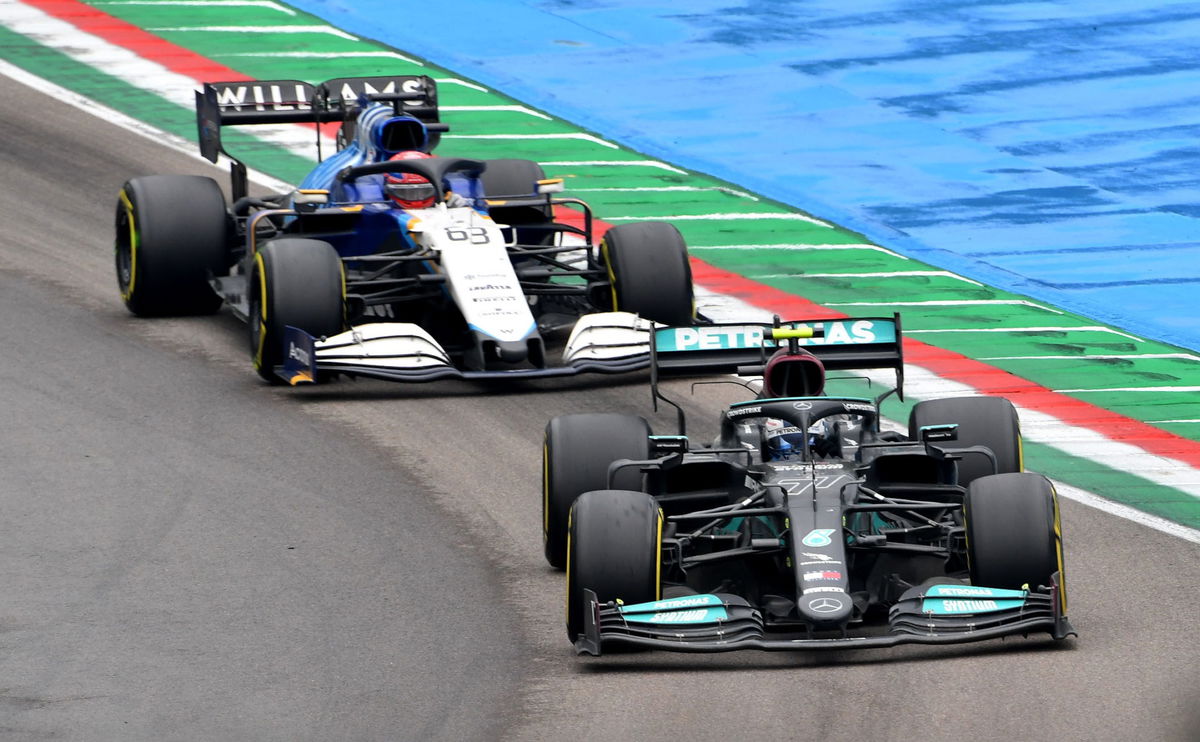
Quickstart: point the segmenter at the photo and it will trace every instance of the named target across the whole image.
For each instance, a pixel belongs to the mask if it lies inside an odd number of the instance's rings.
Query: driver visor
[[[385,186],[387,193],[396,200],[417,202],[436,198],[436,191],[432,183],[427,182],[421,183],[406,183],[386,182]]]

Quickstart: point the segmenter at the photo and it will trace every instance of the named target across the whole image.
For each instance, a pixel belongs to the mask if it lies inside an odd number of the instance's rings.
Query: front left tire
[[[585,590],[593,590],[601,603],[619,599],[628,605],[661,599],[661,560],[663,515],[655,500],[646,493],[620,490],[599,490],[585,493],[576,500],[571,510],[567,578],[567,632],[572,642],[585,630]]]
[[[1060,514],[1055,489],[1046,477],[1031,473],[1010,473],[981,477],[970,484],[964,500],[964,521],[969,569],[972,585],[1020,590],[1026,586],[1035,591],[1039,585],[1049,587],[1053,573],[1059,573],[1061,583],[1065,575]],[[1062,600],[1065,606],[1065,587]]]
[[[283,363],[285,328],[291,325],[317,338],[334,335],[342,331],[344,324],[344,283],[343,264],[333,247],[324,241],[285,237],[267,243],[254,255],[249,286],[250,298],[249,320],[251,353],[254,366],[260,377],[272,383],[281,383],[274,369]]]

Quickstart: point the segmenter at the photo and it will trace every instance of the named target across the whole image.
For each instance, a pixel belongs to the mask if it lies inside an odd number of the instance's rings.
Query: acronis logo
[[[298,346],[294,343],[289,342],[287,357],[294,360],[305,366],[311,366],[311,355],[307,349]]]

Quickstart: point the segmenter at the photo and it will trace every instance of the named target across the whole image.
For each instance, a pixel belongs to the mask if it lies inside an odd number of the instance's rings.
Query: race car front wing
[[[410,382],[422,382],[446,379],[483,379],[555,377],[589,373],[623,373],[646,369],[650,363],[650,335],[654,324],[624,311],[585,315],[578,320],[563,351],[563,365],[490,370],[466,370],[458,368],[440,344],[420,326],[410,323],[381,322],[365,324],[330,337],[317,338],[295,327],[287,327],[284,339],[284,364],[276,369],[277,376],[293,385],[316,382],[320,375],[341,374]]]
[[[627,606],[614,602],[601,604],[593,591],[585,590],[584,632],[575,640],[576,653],[598,656],[607,648],[625,646],[693,653],[723,652],[750,649],[778,651],[879,648],[908,644],[960,644],[1019,634],[1048,633],[1057,641],[1077,634],[1062,611],[1060,577],[1056,572],[1050,586],[1032,590],[1010,590],[964,585],[940,585],[912,588],[891,608],[885,633],[853,636],[848,630],[838,635],[815,636],[798,626],[782,631],[778,625],[769,626],[760,612],[737,596],[701,595]]]

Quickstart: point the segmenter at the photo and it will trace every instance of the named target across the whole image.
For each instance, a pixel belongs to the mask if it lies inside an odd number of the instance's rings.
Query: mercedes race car
[[[898,317],[657,329],[653,345],[653,399],[673,404],[657,388],[658,375],[685,366],[762,377],[761,392],[721,413],[717,440],[707,444],[689,439],[680,407],[678,435],[655,435],[640,416],[605,413],[572,414],[555,418],[546,426],[543,490],[545,554],[550,564],[567,571],[567,631],[578,653],[596,655],[618,646],[693,652],[866,648],[912,643],[947,644],[1044,631],[1059,641],[1076,633],[1067,619],[1062,539],[1056,492],[1047,478],[1023,470],[1018,418],[1012,403],[1000,398],[968,397],[921,401],[912,408],[907,433],[882,427],[878,405],[893,392],[903,399],[901,335]],[[826,370],[894,368],[897,386],[874,399],[824,395]]]
[[[580,200],[558,197],[562,180],[547,179],[538,163],[514,159],[477,160],[434,156],[431,152],[447,126],[438,120],[436,83],[426,76],[339,78],[316,86],[291,80],[208,83],[196,94],[200,152],[213,163],[223,154],[231,163],[231,203],[211,177],[164,175],[132,178],[121,189],[116,210],[116,266],[120,292],[129,310],[140,316],[210,314],[226,305],[249,326],[250,350],[257,373],[271,382],[312,383],[343,375],[414,381],[625,372],[648,366],[650,329],[657,323],[684,325],[694,322],[694,301],[686,244],[675,227],[664,223],[634,223],[613,228],[596,245],[590,208]],[[321,127],[337,127],[337,151],[317,164],[295,191],[267,197],[249,196],[245,165],[225,151],[220,137],[223,126],[286,123],[315,126],[320,159]]]

